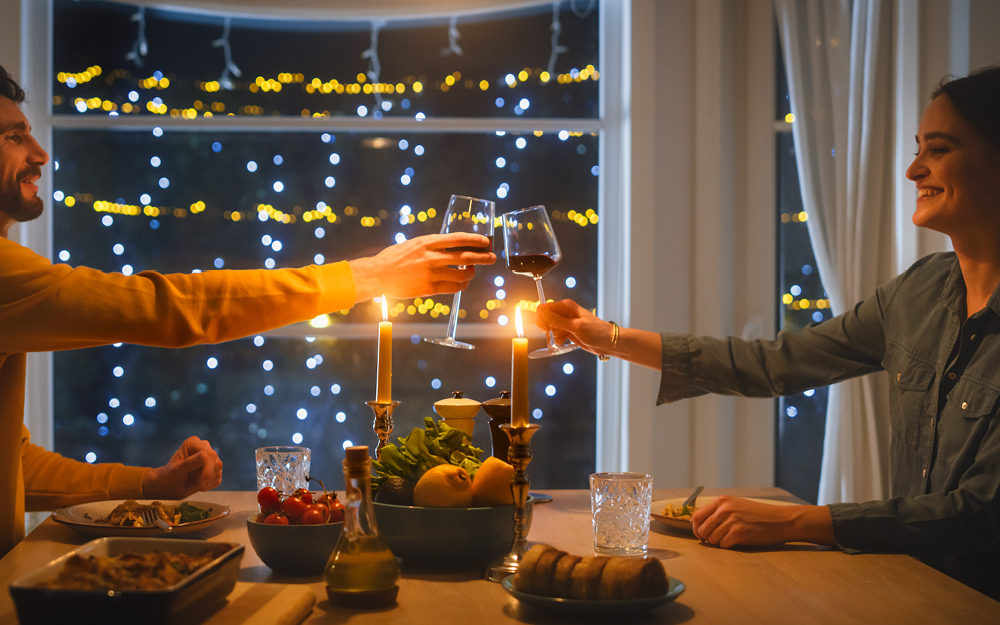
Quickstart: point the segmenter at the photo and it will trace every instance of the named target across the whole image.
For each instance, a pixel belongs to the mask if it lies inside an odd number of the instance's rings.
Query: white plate
[[[76,505],[58,509],[52,513],[52,519],[82,533],[97,536],[124,536],[139,537],[157,536],[165,532],[158,527],[139,527],[98,524],[95,520],[106,518],[119,505],[125,500],[109,500]],[[197,501],[187,501],[185,502],[200,509],[209,511],[209,518],[202,520],[174,525],[171,533],[175,534],[195,532],[202,530],[231,514],[230,508],[220,504]],[[179,500],[157,500],[162,503],[176,506],[183,502]],[[140,504],[150,505],[154,500],[135,500]]]
[[[660,514],[668,504],[678,507],[686,501],[686,497],[673,498],[656,501],[651,504],[651,518],[663,524],[673,528],[689,531],[692,531],[692,526],[690,520],[678,518],[666,515]],[[742,498],[751,501],[768,504],[781,506],[796,505],[796,504],[784,501],[758,498]],[[693,505],[700,507],[706,505],[718,497],[715,496],[701,496],[696,499]]]

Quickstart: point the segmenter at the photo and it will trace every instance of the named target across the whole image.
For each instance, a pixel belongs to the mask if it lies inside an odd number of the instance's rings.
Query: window
[[[196,15],[93,1],[55,0],[53,12],[53,261],[130,273],[149,269],[164,272],[298,266],[371,254],[397,240],[440,231],[442,212],[451,193],[495,199],[499,213],[545,203],[564,251],[564,262],[546,276],[546,294],[553,299],[572,297],[588,308],[597,306],[598,159],[600,140],[597,6],[546,6],[458,19],[459,38],[449,37],[449,18],[372,25],[368,22],[289,22]],[[70,457],[95,462],[160,463],[190,434],[212,440],[226,465],[223,489],[253,489],[255,482],[252,451],[257,446],[299,444],[313,448],[313,474],[339,488],[344,445],[375,443],[371,410],[380,306],[372,302],[308,323],[220,345],[173,350],[121,345],[57,353],[54,359],[55,449]],[[463,296],[459,337],[477,344],[475,351],[452,350],[421,342],[422,335],[444,334],[450,297],[389,302],[394,331],[395,440],[434,415],[432,404],[458,390],[479,401],[497,397],[509,384],[513,308],[533,308],[536,298],[532,281],[508,272],[502,260],[480,272]],[[531,466],[532,486],[555,488],[577,485],[595,466],[596,359],[580,351],[531,363],[533,416],[544,425],[532,443],[553,453],[536,454]],[[472,442],[490,453],[489,432],[482,412]],[[553,56],[552,21],[559,20],[559,53]]]
[[[796,331],[808,325],[832,318],[829,303],[822,285],[806,225],[808,217],[802,205],[791,126],[794,122],[791,111],[785,70],[779,50],[776,63],[776,127],[778,222],[778,291],[780,295],[778,329]],[[796,395],[780,398],[778,402],[777,431],[776,485],[809,502],[816,503],[823,448],[828,387],[821,387]]]

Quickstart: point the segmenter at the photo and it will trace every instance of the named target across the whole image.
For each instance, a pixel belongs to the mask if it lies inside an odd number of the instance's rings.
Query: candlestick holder
[[[375,452],[375,459],[380,460],[381,449],[388,443],[389,436],[392,432],[394,427],[392,417],[393,410],[400,404],[399,400],[386,403],[375,401],[369,401],[365,403],[372,408],[375,414],[373,424],[373,431],[377,434],[378,442]]]
[[[511,480],[511,487],[515,505],[513,546],[509,554],[489,564],[484,572],[484,578],[497,583],[515,572],[528,549],[527,544],[528,524],[527,501],[530,482],[525,470],[532,458],[530,439],[540,426],[530,423],[523,426],[516,426],[509,424],[500,424],[500,429],[506,433],[510,439],[510,444],[507,457],[515,472]]]

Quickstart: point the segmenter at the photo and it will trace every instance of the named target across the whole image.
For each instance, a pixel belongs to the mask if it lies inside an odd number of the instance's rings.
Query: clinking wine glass
[[[490,241],[488,248],[474,247],[463,247],[449,248],[448,251],[492,252],[493,243],[495,202],[458,195],[452,195],[447,208],[441,230],[441,234],[460,232],[468,232],[485,235]],[[449,319],[447,337],[425,337],[424,341],[445,346],[462,349],[475,349],[474,345],[455,340],[461,297],[461,291],[454,293]],[[460,266],[463,270],[466,266]]]
[[[543,275],[557,265],[562,259],[561,251],[544,206],[539,205],[510,212],[503,215],[503,228],[507,265],[512,272],[522,275],[530,276],[535,280],[540,304],[546,302],[541,280]],[[555,345],[553,334],[550,330],[547,334],[547,347],[530,353],[528,358],[540,358],[558,355],[577,349],[573,344]]]

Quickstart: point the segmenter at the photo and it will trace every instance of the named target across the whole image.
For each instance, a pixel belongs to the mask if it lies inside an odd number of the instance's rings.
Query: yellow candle
[[[388,321],[387,302],[386,297],[382,296],[382,303],[383,321],[379,323],[378,359],[377,368],[377,382],[376,403],[391,403],[392,353],[392,323]]]
[[[515,322],[518,338],[512,339],[512,368],[511,401],[511,423],[513,427],[525,427],[528,423],[528,351],[527,339],[523,337],[523,332],[520,310],[518,306],[515,316]]]

